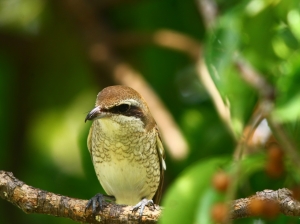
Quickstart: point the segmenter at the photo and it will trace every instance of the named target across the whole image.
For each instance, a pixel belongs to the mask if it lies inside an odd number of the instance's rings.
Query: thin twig
[[[252,137],[256,129],[261,122],[264,118],[260,106],[258,106],[256,110],[253,113],[248,123],[245,127],[243,131],[243,134],[234,152],[233,156],[235,161],[240,161],[245,153],[245,148],[248,147]]]
[[[218,13],[217,4],[214,0],[197,0],[196,2],[198,6],[198,9],[203,19],[204,24],[207,29],[211,29],[214,25],[217,18]]]
[[[272,131],[272,132],[279,142],[282,147],[286,152],[287,157],[289,157],[296,167],[300,168],[300,157],[298,152],[295,146],[285,133],[282,126],[272,118],[270,114],[273,109],[274,105],[275,93],[274,87],[271,86],[263,77],[263,76],[253,69],[249,64],[245,62],[245,60],[240,59],[236,60],[235,64],[239,71],[240,71],[241,77],[259,93],[261,97],[259,104],[260,109],[261,108],[264,118],[265,116]]]
[[[263,99],[273,101],[275,97],[275,91],[274,87],[270,85],[264,77],[260,74],[252,67],[245,61],[240,58],[235,60],[235,65],[240,72],[241,77],[260,94]],[[270,113],[271,110],[266,111]]]
[[[110,41],[111,44],[118,48],[129,48],[148,45],[152,44],[153,45],[173,50],[178,51],[185,54],[185,55],[189,56],[192,61],[196,61],[198,59],[201,45],[197,40],[191,37],[186,34],[178,32],[173,30],[165,29],[160,29],[154,31],[150,33],[134,32],[127,32],[119,33],[116,35],[111,36]]]
[[[225,124],[232,135],[236,140],[238,138],[236,134],[232,125],[230,110],[230,108],[226,105],[221,96],[220,93],[217,88],[210,75],[206,64],[204,60],[204,55],[200,56],[196,65],[197,72],[200,80],[210,96],[219,116],[221,119]]]

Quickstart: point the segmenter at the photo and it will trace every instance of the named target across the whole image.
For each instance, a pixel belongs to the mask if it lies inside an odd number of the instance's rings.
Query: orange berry
[[[278,161],[282,161],[283,159],[284,153],[277,144],[272,144],[268,149],[268,160],[271,161],[277,162]]]
[[[221,192],[225,192],[228,188],[230,180],[230,178],[228,174],[223,171],[218,171],[220,172],[215,173],[212,180],[212,183],[215,189]]]
[[[283,162],[275,162],[269,161],[266,165],[266,171],[269,176],[273,178],[278,178],[283,175],[284,171],[284,167]]]
[[[299,201],[300,199],[300,186],[296,186],[292,188],[293,198],[294,198]]]
[[[263,214],[264,206],[264,201],[256,198],[255,198],[251,200],[249,206],[249,211],[251,215],[255,216],[259,216]]]
[[[213,206],[211,211],[211,215],[213,220],[214,221],[218,223],[222,223],[226,222],[226,221],[228,218],[228,209],[225,203],[218,203],[214,205]]]
[[[262,216],[268,218],[272,218],[276,217],[279,213],[280,211],[280,207],[278,203],[273,201],[267,200],[262,200],[255,198],[251,200],[249,206],[249,211],[252,216]]]
[[[265,202],[264,211],[263,215],[266,217],[271,219],[276,217],[279,213],[280,211],[280,207],[278,203],[273,201],[267,201]]]

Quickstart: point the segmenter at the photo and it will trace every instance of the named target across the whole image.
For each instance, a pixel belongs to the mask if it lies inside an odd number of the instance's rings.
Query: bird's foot
[[[153,201],[154,200],[142,199],[139,203],[134,206],[133,205],[132,212],[133,212],[137,211],[140,207],[140,211],[139,213],[140,217],[142,217],[145,206],[148,205],[153,207],[153,209],[155,209],[155,205]]]
[[[106,201],[106,200],[115,201],[115,197],[113,196],[105,195],[98,193],[89,200],[85,208],[85,212],[89,207],[92,207],[92,212],[95,216],[98,206],[101,212],[104,208]]]

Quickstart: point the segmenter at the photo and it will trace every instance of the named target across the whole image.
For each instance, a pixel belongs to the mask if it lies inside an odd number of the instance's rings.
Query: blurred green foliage
[[[90,124],[84,124],[85,115],[93,106],[96,95],[111,80],[92,67],[86,52],[83,34],[79,32],[76,25],[60,5],[60,1],[32,0],[0,0],[0,146],[0,169],[13,172],[16,177],[28,184],[41,189],[73,197],[87,199],[102,190],[96,177],[86,145],[86,139]],[[247,60],[276,90],[275,108],[271,113],[272,118],[284,126],[287,134],[296,146],[300,146],[299,138],[300,92],[300,2],[292,0],[215,1],[219,14],[212,29],[205,29],[198,5],[193,0],[145,0],[119,3],[105,9],[101,15],[114,32],[135,31],[153,32],[159,29],[171,29],[192,37],[204,46],[206,64],[221,96],[230,106],[235,136],[240,137],[260,97],[258,92],[251,87],[242,79],[234,64],[235,59],[241,57]],[[165,184],[165,193],[162,204],[166,207],[161,223],[212,223],[210,216],[210,208],[214,202],[223,200],[224,196],[214,190],[211,185],[211,177],[219,168],[232,172],[234,164],[231,158],[237,144],[234,138],[220,119],[210,98],[197,76],[194,63],[185,54],[160,47],[144,45],[120,52],[123,58],[140,71],[162,99],[179,125],[189,145],[190,151],[188,157],[182,161],[176,161],[167,156],[167,168]],[[256,155],[250,156],[241,162],[242,172],[238,181],[237,198],[250,196],[256,191],[289,187],[299,184],[299,170],[287,159],[286,173],[278,179],[273,179],[264,172],[265,159],[264,150]],[[71,220],[42,215],[27,215],[4,200],[0,200],[0,223],[75,223]],[[237,220],[233,223],[300,223],[297,219],[281,215],[273,220],[253,218]],[[94,1],[90,0],[89,4],[97,5]]]

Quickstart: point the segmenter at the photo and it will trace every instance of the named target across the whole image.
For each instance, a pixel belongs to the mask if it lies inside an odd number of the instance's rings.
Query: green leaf
[[[163,215],[160,221],[161,224],[191,223],[208,224],[212,223],[210,216],[211,212],[210,211],[212,206],[215,202],[224,200],[225,195],[216,191],[212,186],[211,181],[214,174],[217,171],[221,168],[232,174],[235,179],[238,175],[238,185],[242,185],[250,175],[264,168],[265,162],[265,158],[260,154],[253,156],[244,158],[240,162],[240,168],[238,173],[237,170],[236,162],[232,162],[228,157],[221,157],[203,161],[193,165],[183,172],[181,176],[177,180],[170,188],[163,200]]]
[[[220,18],[215,30],[209,34],[207,44],[205,47],[205,59],[210,74],[224,102],[230,109],[232,126],[236,136],[241,136],[243,128],[251,112],[256,101],[257,96],[255,92],[240,76],[235,66],[235,59],[241,46],[243,37],[240,31],[242,26],[242,19],[241,21],[242,14],[237,10],[233,10]]]
[[[221,166],[225,164],[228,159],[227,157],[212,159],[205,161],[203,161],[187,169],[177,180],[170,188],[162,203],[164,208],[162,217],[160,223],[165,224],[163,223],[169,224],[170,223],[174,224],[179,223],[195,223],[197,207],[200,205],[201,208],[206,207],[207,211],[200,210],[201,218],[197,218],[199,220],[207,220],[210,218],[206,215],[209,214],[208,209],[210,209],[210,204],[218,197],[218,193],[211,188],[211,178],[215,171]]]

